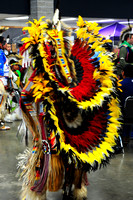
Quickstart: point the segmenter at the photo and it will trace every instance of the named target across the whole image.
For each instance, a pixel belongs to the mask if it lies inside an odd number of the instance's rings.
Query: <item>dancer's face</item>
[[[133,36],[132,34],[128,40],[128,43],[132,45],[133,45]]]

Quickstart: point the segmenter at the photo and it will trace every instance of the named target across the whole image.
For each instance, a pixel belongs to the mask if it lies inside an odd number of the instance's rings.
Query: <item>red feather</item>
[[[75,55],[77,60],[78,59],[81,64],[82,67],[84,72],[83,71],[83,76],[81,82],[76,87],[72,88],[71,92],[74,97],[79,101],[84,100],[82,99],[87,99],[93,96],[96,89],[96,82],[93,78],[93,74],[95,69],[94,65],[89,61],[90,57],[89,55],[90,51],[87,51],[86,46],[82,47],[83,46],[80,46],[79,42],[76,42],[73,47],[71,52],[74,57]]]

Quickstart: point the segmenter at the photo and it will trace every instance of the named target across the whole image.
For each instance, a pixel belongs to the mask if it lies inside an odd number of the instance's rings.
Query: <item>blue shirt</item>
[[[6,61],[6,57],[2,49],[0,49],[0,76],[4,76],[4,65]]]

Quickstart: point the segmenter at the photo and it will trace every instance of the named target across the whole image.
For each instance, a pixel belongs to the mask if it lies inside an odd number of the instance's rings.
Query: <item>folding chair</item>
[[[125,99],[124,110],[123,116],[124,118],[124,124],[127,125],[133,125],[133,96],[129,96]]]
[[[124,108],[123,113],[124,125],[131,125],[132,126],[133,124],[133,96],[128,96],[125,100]],[[131,139],[131,131],[132,129],[133,128],[131,127],[129,139]]]

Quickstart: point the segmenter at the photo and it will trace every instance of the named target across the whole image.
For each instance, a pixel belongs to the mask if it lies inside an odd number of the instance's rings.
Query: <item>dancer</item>
[[[43,17],[38,21],[30,22],[31,26],[24,29],[29,31],[30,37],[24,38],[26,48],[31,48],[31,54],[34,71],[22,92],[20,104],[22,110],[23,116],[28,128],[33,136],[33,147],[25,150],[24,154],[17,156],[20,161],[17,166],[22,170],[21,177],[23,177],[22,198],[27,200],[46,199],[46,191],[57,191],[62,188],[63,192],[63,199],[73,199],[80,200],[87,199],[86,177],[86,173],[100,168],[101,166],[106,165],[114,153],[114,150],[121,126],[120,120],[121,114],[119,106],[119,101],[117,97],[118,84],[117,77],[114,73],[114,66],[111,58],[103,46],[109,41],[101,37],[98,33],[100,28],[98,24],[85,21],[79,16],[77,24],[78,28],[77,33],[77,38],[72,46],[70,41],[65,37],[71,35],[71,29],[64,25],[58,18],[59,10],[57,9],[51,23],[49,20],[43,21]],[[92,57],[94,54],[99,56]],[[97,52],[101,53],[95,54]]]
[[[9,126],[5,126],[4,122],[4,118],[7,113],[6,104],[7,98],[7,94],[6,90],[8,87],[9,73],[9,69],[8,62],[5,55],[3,50],[4,50],[6,43],[6,41],[4,37],[2,36],[0,36],[0,130],[9,130],[10,128]]]
[[[121,78],[122,80],[122,72],[124,68],[127,64],[133,65],[133,27],[129,25],[130,26],[122,31],[120,39],[122,43],[120,46],[118,56],[119,61],[118,59],[117,70],[117,74],[120,80]]]

